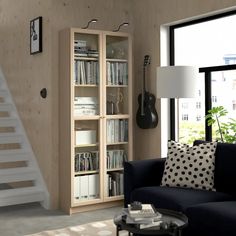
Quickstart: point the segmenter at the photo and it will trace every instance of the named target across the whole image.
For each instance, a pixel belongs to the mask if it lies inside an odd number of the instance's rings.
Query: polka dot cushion
[[[183,144],[173,141],[168,141],[168,154],[162,179],[161,186],[178,187],[184,187],[189,188],[210,190],[214,190],[214,180],[215,158],[215,152],[217,144],[216,142],[212,142],[200,144],[201,145],[191,147],[187,144]]]

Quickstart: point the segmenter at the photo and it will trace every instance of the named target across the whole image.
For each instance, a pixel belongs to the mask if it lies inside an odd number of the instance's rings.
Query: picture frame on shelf
[[[40,16],[30,21],[30,55],[42,52],[42,17]]]

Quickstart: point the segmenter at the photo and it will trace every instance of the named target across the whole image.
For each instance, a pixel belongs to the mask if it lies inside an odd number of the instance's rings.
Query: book
[[[74,196],[76,199],[80,199],[80,185],[81,179],[80,181],[81,177],[82,176],[75,176],[74,181]]]
[[[80,198],[83,199],[88,199],[89,195],[88,191],[89,191],[88,187],[88,183],[89,179],[88,180],[88,175],[82,175],[84,176],[80,176]]]
[[[126,219],[126,223],[129,224],[150,224],[155,222],[159,222],[160,220],[160,218],[156,217],[150,217],[142,218],[138,218],[138,220],[134,218],[130,217],[129,213],[128,215],[127,213]]]
[[[151,223],[143,224],[139,224],[136,226],[140,229],[143,229],[148,228],[160,226],[160,224],[163,222],[160,220],[152,222]]]
[[[142,209],[140,210],[132,210],[130,205],[128,205],[128,210],[130,217],[135,218],[140,218],[151,217],[155,217],[160,214],[160,218],[161,216],[161,214],[157,212],[156,211],[154,207],[150,204],[142,204]]]
[[[161,222],[162,220],[162,214],[161,214],[155,210],[155,215],[151,217],[131,217],[128,208],[124,208],[122,212],[123,216],[124,214],[126,218],[126,223],[129,224],[133,224],[138,226],[136,227],[140,227],[140,224],[142,228],[146,227],[143,225],[151,225],[148,227],[156,226],[159,224],[156,222]]]
[[[88,178],[89,178],[89,182],[88,185],[89,185],[88,189],[89,199],[95,199],[98,195],[97,188],[98,186],[96,185],[100,184],[98,182],[98,175],[96,174],[92,174],[94,175],[89,175]]]

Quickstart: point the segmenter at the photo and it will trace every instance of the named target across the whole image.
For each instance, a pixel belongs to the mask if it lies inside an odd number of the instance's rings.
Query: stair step
[[[8,95],[7,90],[1,89],[0,90],[0,97],[4,97],[4,98]]]
[[[0,183],[2,190],[0,190],[0,207],[4,206],[34,202],[41,202],[44,206],[49,207],[49,195],[42,177],[35,157],[23,126],[22,126],[20,118],[7,85],[7,82],[0,67],[0,131],[0,153],[0,162],[1,166],[0,173]],[[33,186],[25,187],[19,184],[9,184],[12,182],[23,182],[25,181],[31,181]],[[20,162],[26,162],[24,167],[15,167],[25,163],[18,163]],[[10,166],[15,166],[14,168],[7,168]],[[4,129],[10,127],[10,129]],[[14,187],[11,189],[8,187]]]
[[[4,144],[17,143],[21,143],[22,139],[22,135],[14,133],[0,133],[0,144]]]
[[[7,183],[25,181],[30,181],[35,180],[37,176],[36,175],[36,171],[34,168],[28,167],[19,167],[17,168],[12,168],[0,169],[0,183]]]
[[[17,123],[18,122],[16,118],[6,117],[1,117],[0,120],[0,127],[16,127]]]
[[[27,203],[32,202],[39,202],[44,200],[44,195],[43,191],[40,187],[36,186],[34,186],[32,187],[16,188],[14,189],[0,190],[0,206],[5,206],[19,204]]]
[[[0,163],[7,162],[26,161],[30,160],[30,152],[26,150],[18,149],[10,149],[8,150],[0,150]]]
[[[9,103],[0,103],[0,112],[9,112],[13,110],[13,105]]]

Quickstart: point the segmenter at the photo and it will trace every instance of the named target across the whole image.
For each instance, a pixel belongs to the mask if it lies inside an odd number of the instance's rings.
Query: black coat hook
[[[40,94],[42,98],[46,98],[47,96],[47,90],[48,89],[45,88],[41,89]]]

